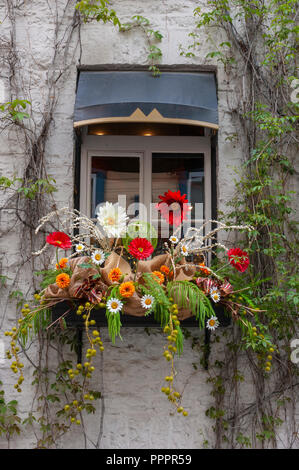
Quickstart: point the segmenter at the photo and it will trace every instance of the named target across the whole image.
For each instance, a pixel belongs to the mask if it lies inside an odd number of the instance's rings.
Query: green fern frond
[[[191,312],[196,318],[199,322],[199,327],[204,328],[206,319],[214,315],[215,313],[211,303],[209,299],[196,285],[191,282],[187,281],[175,281],[168,283],[167,288],[168,295],[174,299],[178,306],[178,308],[188,308]]]
[[[238,295],[240,295],[243,299],[243,301],[244,299],[246,303],[247,301],[247,305],[253,308],[255,308],[256,307],[254,303],[252,302],[251,298],[244,293],[242,292],[238,293]]]
[[[24,348],[27,342],[27,341],[37,335],[41,330],[45,330],[50,323],[51,317],[51,310],[47,308],[43,308],[32,312],[22,319],[22,323],[17,333],[17,336],[21,343]]]
[[[155,319],[160,322],[163,327],[168,324],[169,320],[170,314],[171,303],[163,288],[153,277],[151,273],[144,273],[143,277],[145,281],[145,287],[150,295],[152,295],[155,299],[155,303],[153,308],[154,314]]]

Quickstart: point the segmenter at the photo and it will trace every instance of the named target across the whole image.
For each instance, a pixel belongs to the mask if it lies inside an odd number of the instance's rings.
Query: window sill
[[[76,314],[76,308],[83,302],[77,301],[68,301],[70,300],[59,303],[52,308],[52,322],[56,321],[69,310],[69,311],[64,317],[67,327],[85,327],[81,317]],[[121,316],[121,322],[123,327],[160,327],[160,322],[155,321],[152,314],[147,317],[138,317],[126,314]],[[219,327],[228,327],[231,323],[231,318],[225,311],[224,307],[220,304],[214,306],[214,310],[219,322]],[[105,314],[105,309],[94,309],[90,319],[96,320],[96,326],[101,327],[107,327],[107,322]],[[181,321],[181,327],[198,327],[198,321],[193,317],[188,318],[188,319]]]

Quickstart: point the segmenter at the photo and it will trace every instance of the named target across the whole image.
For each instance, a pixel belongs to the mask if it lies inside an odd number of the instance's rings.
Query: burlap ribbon
[[[82,257],[74,258],[69,260],[69,266],[73,273],[68,288],[63,289],[59,288],[56,284],[52,284],[47,287],[44,294],[44,299],[69,299],[82,298],[87,291],[88,287],[94,290],[94,297],[90,294],[86,296],[90,301],[102,292],[104,293],[113,283],[108,276],[110,271],[114,268],[119,268],[124,276],[124,282],[136,280],[142,282],[142,274],[160,270],[162,265],[172,268],[170,256],[166,254],[159,255],[148,261],[139,261],[137,267],[136,277],[127,261],[113,251],[106,260],[103,268],[99,268],[99,272],[95,267],[85,268],[79,266],[90,262],[90,257]],[[147,310],[142,307],[139,295],[135,291],[132,297],[125,300],[123,313],[135,316],[144,316]],[[195,272],[195,267],[186,263],[183,259],[176,267],[174,280],[191,280]],[[189,309],[180,309],[178,316],[180,320],[193,316]],[[94,280],[94,276],[100,272],[101,277]],[[174,292],[174,302],[178,301]]]

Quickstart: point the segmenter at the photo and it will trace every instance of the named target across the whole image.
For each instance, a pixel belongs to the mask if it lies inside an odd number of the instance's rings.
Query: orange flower
[[[56,283],[58,286],[59,287],[63,289],[69,286],[70,282],[70,277],[69,275],[65,273],[60,273],[56,278]]]
[[[159,271],[153,271],[152,274],[154,278],[159,284],[163,284],[165,278],[163,274]]]
[[[63,258],[59,260],[59,264],[56,263],[56,269],[63,269],[65,268],[68,261],[68,258]]]
[[[118,268],[114,268],[112,269],[111,269],[108,275],[108,278],[113,282],[118,282],[122,274],[121,270]]]
[[[165,265],[163,265],[159,268],[161,269],[159,270],[167,276],[169,275],[170,269]]]
[[[134,284],[130,281],[120,284],[119,291],[122,296],[128,298],[132,296],[134,294],[135,290]]]
[[[210,269],[206,267],[204,263],[199,263],[200,269],[203,274],[209,275],[211,271],[210,270]]]

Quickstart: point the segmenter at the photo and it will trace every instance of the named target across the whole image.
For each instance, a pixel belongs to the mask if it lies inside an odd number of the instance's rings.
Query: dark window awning
[[[79,77],[75,106],[74,121],[75,127],[98,123],[123,122],[141,122],[185,124],[203,126],[218,129],[218,116],[215,74],[211,73],[184,73],[164,72],[158,77],[154,77],[148,72],[103,72],[81,71]]]

